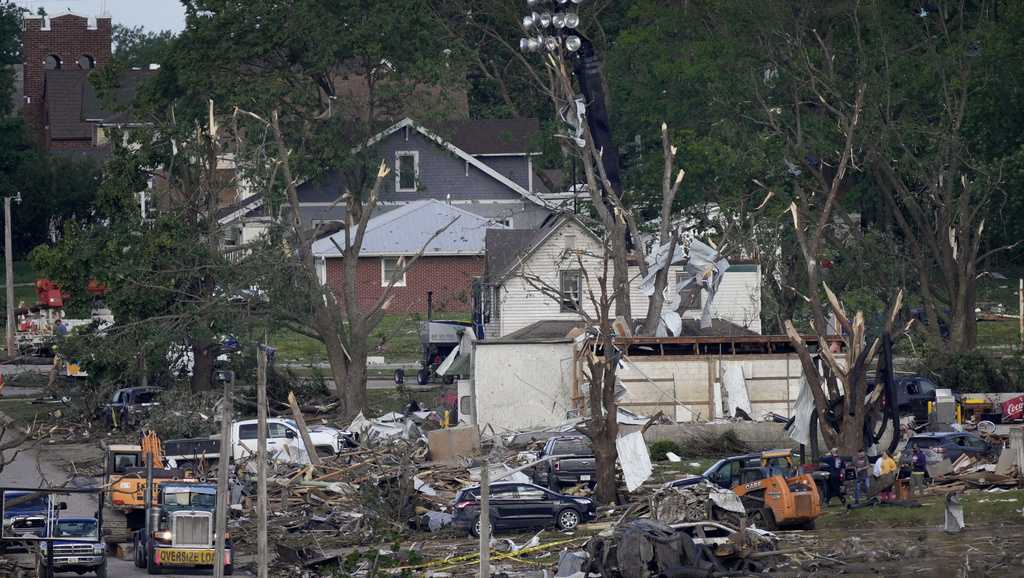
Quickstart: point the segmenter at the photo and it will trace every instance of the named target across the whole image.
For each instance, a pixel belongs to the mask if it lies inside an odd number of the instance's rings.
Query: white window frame
[[[390,280],[387,275],[386,270],[386,260],[394,260],[396,264],[400,261],[400,257],[384,257],[380,259],[381,267],[381,287],[388,287],[390,284]],[[407,279],[406,280],[407,271],[403,271],[401,278],[396,281],[393,286],[396,287],[405,287]]]
[[[419,167],[419,151],[413,150],[401,150],[395,152],[395,188],[396,192],[417,192],[420,174]],[[403,188],[401,185],[401,178],[402,172],[401,161],[402,157],[411,157],[413,158],[413,164],[414,182],[412,188]]]

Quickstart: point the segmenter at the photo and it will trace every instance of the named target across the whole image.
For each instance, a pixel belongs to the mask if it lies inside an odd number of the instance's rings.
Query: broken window
[[[560,291],[561,297],[560,312],[579,312],[582,294],[582,279],[581,272],[577,270],[560,271]]]
[[[418,151],[398,151],[396,154],[396,191],[401,192],[415,192],[417,189],[417,183],[419,175],[418,156]]]

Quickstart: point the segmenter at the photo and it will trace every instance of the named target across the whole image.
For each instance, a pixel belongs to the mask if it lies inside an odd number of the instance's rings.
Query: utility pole
[[[4,200],[4,209],[5,229],[4,233],[5,243],[6,297],[6,346],[8,359],[12,360],[17,357],[14,322],[14,286],[12,244],[12,227],[11,204],[12,197],[6,196]],[[17,197],[20,202],[20,192]]]
[[[481,578],[488,578],[490,575],[489,556],[490,538],[490,530],[491,526],[489,518],[489,462],[486,458],[482,460],[480,478],[480,511],[479,522],[480,526],[479,535],[480,539],[479,546],[480,555],[478,576]]]
[[[230,372],[224,383],[224,397],[222,405],[222,417],[220,447],[218,466],[216,513],[216,537],[215,558],[213,566],[215,578],[224,578],[224,572],[226,544],[225,537],[227,529],[228,503],[228,472],[230,468],[232,421],[232,393],[234,377],[234,373]]]
[[[268,578],[268,568],[269,558],[267,538],[267,417],[268,410],[267,401],[267,354],[262,344],[257,345],[257,387],[258,421],[257,472],[257,574],[258,578]]]
[[[1019,280],[1019,306],[1018,311],[1019,329],[1021,345],[1021,349],[1024,350],[1024,278]]]

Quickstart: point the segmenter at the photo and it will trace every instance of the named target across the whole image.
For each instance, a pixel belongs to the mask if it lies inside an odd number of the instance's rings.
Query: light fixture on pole
[[[581,48],[582,44],[581,39],[576,35],[566,37],[565,42],[565,48],[571,52],[575,52]]]

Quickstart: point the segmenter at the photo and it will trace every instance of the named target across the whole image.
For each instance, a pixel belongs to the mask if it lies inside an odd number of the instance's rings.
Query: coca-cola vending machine
[[[1004,423],[1011,422],[1017,422],[1024,421],[1024,394],[1006,401],[1002,403],[1002,420]]]

